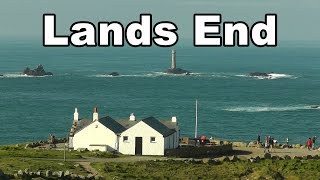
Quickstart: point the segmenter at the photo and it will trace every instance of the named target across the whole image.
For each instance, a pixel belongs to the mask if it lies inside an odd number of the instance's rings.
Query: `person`
[[[264,154],[267,150],[269,153],[269,140],[268,136],[265,136],[264,150]]]
[[[287,146],[289,146],[289,138],[287,136],[286,141]]]
[[[261,144],[260,143],[260,139],[261,141],[260,136],[259,134],[257,140],[257,145]]]
[[[273,139],[270,135],[268,139],[269,141],[269,147],[271,153],[274,147],[274,144]]]
[[[312,141],[310,137],[309,138],[307,142],[307,146],[308,150],[311,150],[312,148]]]
[[[278,142],[277,140],[273,138],[273,147],[276,147]],[[275,153],[275,148],[274,151]]]
[[[312,149],[315,149],[315,145],[317,137],[315,135],[312,139]]]

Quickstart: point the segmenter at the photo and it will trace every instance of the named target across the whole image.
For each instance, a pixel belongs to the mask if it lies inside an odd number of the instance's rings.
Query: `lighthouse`
[[[170,74],[181,74],[190,75],[191,72],[180,68],[177,68],[176,63],[176,51],[173,49],[171,52],[172,55],[171,60],[171,67],[165,71],[165,73]]]
[[[171,69],[176,69],[176,52],[173,48],[172,53],[172,60]]]

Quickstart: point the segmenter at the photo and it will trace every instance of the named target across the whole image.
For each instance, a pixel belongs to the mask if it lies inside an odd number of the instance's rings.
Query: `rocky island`
[[[115,77],[113,76],[119,76],[121,75],[117,72],[111,72],[111,73],[107,75],[111,76]]]
[[[41,64],[40,63],[36,69],[32,70],[28,67],[23,71],[24,76],[25,75],[32,76],[51,76],[54,74],[50,72],[46,72]]]
[[[175,50],[172,50],[172,61],[171,68],[170,68],[165,71],[165,73],[170,74],[181,74],[190,75],[191,72],[183,69],[179,68],[176,67],[176,54]]]

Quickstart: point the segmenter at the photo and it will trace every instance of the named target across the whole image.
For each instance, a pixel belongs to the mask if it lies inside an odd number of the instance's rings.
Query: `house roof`
[[[172,120],[161,120],[160,122],[166,126],[170,129],[175,129],[176,128],[178,124],[175,122],[170,121]]]
[[[127,129],[131,128],[133,126],[139,122],[140,121],[136,121],[122,120],[118,120],[117,122]]]
[[[75,134],[86,127],[92,123],[92,120],[84,119],[80,119],[76,125],[74,130],[74,134]]]
[[[112,118],[108,116],[107,117],[101,118],[100,117],[99,122],[112,131],[117,134],[122,132],[126,130],[126,128],[124,127],[119,123]]]
[[[107,117],[100,118],[98,121],[116,134],[119,134],[126,130],[130,128],[141,121],[142,121],[161,134],[165,137],[166,137],[168,136],[177,131],[175,129],[177,125],[177,123],[169,121],[160,121],[152,116],[144,119],[142,120],[131,121],[127,120],[115,120],[111,117],[109,116],[105,116]],[[70,131],[70,136],[72,136],[78,132],[85,128],[94,122],[94,121],[86,119],[82,119],[80,120],[79,120],[75,127],[72,131],[72,134]]]
[[[165,125],[155,118],[151,116],[151,117],[141,120],[155,130],[161,134],[165,137],[166,137],[174,133],[175,131],[176,130],[172,129],[169,128]]]

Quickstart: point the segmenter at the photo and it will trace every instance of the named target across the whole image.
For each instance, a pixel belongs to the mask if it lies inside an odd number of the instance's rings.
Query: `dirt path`
[[[271,155],[276,155],[282,157],[286,155],[288,155],[292,157],[297,156],[301,156],[312,155],[312,156],[316,155],[320,155],[320,151],[316,150],[313,150],[309,151],[309,150],[305,148],[303,149],[295,148],[291,148],[289,149],[274,149],[271,151]],[[233,149],[237,151],[246,152],[248,153],[239,154],[238,156],[241,157],[249,158],[255,156],[263,156],[264,154],[264,150],[263,148],[245,147],[234,147]]]
[[[89,173],[93,175],[98,175],[98,173],[91,165],[90,166],[91,162],[87,162],[81,161],[83,162],[76,162],[78,163]]]

